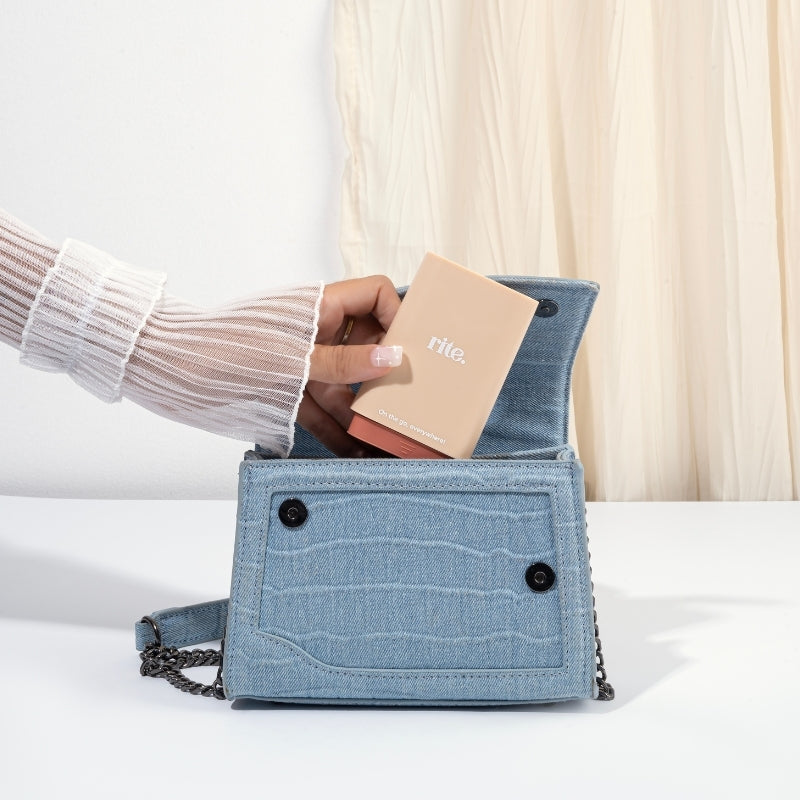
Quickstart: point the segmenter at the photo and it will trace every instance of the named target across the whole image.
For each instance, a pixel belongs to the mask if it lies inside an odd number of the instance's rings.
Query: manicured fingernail
[[[370,359],[372,364],[377,367],[394,367],[399,366],[402,362],[403,348],[399,345],[395,346],[379,346],[374,348],[370,355]]]

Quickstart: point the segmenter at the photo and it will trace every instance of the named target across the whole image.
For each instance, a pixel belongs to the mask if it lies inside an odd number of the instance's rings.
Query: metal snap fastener
[[[534,316],[541,317],[550,317],[555,315],[559,309],[557,304],[554,300],[546,299],[540,300]]]
[[[284,501],[280,506],[278,512],[279,517],[282,523],[288,527],[292,528],[301,526],[305,521],[308,515],[307,509],[303,502],[296,498],[292,498]]]
[[[538,562],[528,566],[525,575],[525,580],[531,590],[535,592],[542,592],[546,591],[552,587],[555,581],[555,574],[551,567],[544,563]]]

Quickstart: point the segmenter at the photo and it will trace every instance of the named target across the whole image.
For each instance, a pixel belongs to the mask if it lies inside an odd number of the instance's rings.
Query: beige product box
[[[474,450],[538,305],[537,301],[437,255],[427,253],[382,344],[403,346],[403,362],[386,376],[363,384],[351,407],[356,415],[348,431],[354,436],[398,456],[416,458],[469,458]]]

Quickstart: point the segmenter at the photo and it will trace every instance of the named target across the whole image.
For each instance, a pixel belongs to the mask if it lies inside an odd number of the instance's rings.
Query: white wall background
[[[345,156],[334,92],[331,0],[250,0],[92,1],[3,0],[0,30],[0,205],[59,244],[67,235],[88,242],[134,265],[168,271],[167,289],[189,301],[212,304],[269,286],[310,279],[337,280],[343,271],[338,245],[340,181]],[[107,406],[64,377],[20,367],[16,350],[0,345],[0,494],[88,497],[234,497],[240,456],[249,445],[163,420],[128,401]]]

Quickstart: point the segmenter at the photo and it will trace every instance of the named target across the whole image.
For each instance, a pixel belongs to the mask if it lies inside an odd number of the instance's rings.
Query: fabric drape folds
[[[426,249],[485,273],[555,275],[597,280],[602,290],[574,374],[574,437],[584,463],[590,499],[790,499],[800,492],[800,2],[734,0],[619,0],[600,3],[570,0],[337,0],[335,18],[337,90],[350,155],[344,177],[341,244],[350,275],[386,272],[398,283],[408,283]]]

